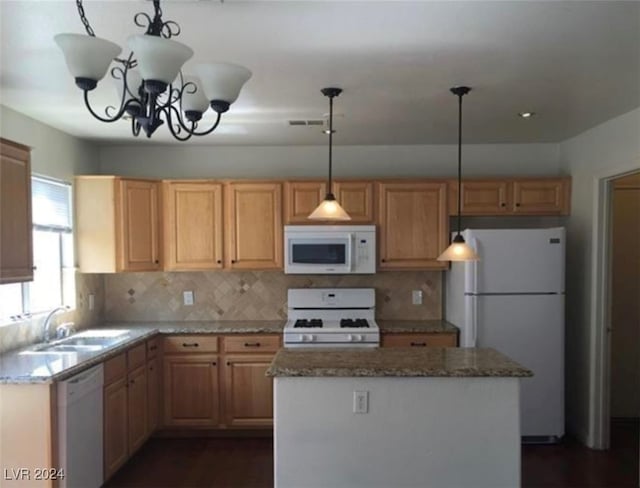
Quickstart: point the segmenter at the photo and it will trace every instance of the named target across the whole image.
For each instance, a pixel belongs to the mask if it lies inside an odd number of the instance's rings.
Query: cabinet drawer
[[[280,347],[280,335],[249,335],[237,336],[224,336],[224,352],[276,352]]]
[[[180,353],[191,352],[195,353],[210,352],[218,352],[218,336],[190,335],[183,335],[181,336],[174,336],[165,338],[164,343],[164,352],[169,354],[174,353]]]
[[[106,386],[124,377],[126,373],[126,353],[122,353],[104,362],[104,385]]]
[[[457,341],[456,334],[445,334],[439,333],[437,334],[383,334],[382,339],[382,347],[425,347],[429,346],[434,347],[457,347]]]
[[[146,360],[146,342],[132,348],[127,351],[127,370],[130,372],[141,366],[145,364]]]
[[[147,341],[147,358],[150,359],[154,358],[158,355],[160,348],[161,343],[161,339],[157,337]]]

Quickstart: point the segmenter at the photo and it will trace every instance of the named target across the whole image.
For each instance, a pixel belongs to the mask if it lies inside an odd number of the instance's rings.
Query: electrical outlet
[[[423,291],[421,290],[413,290],[412,293],[412,304],[415,305],[422,305],[423,303]]]
[[[88,296],[88,307],[89,311],[90,311],[94,310],[95,306],[95,295],[92,293],[91,292]]]
[[[192,306],[194,303],[194,295],[193,291],[184,291],[183,294],[183,302],[185,306]]]
[[[369,398],[368,391],[353,391],[353,413],[368,413],[369,407]]]

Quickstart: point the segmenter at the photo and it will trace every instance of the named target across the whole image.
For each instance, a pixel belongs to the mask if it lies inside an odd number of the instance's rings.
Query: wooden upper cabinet
[[[31,185],[30,148],[0,138],[0,283],[9,283],[29,281],[33,280],[32,226],[31,203]]]
[[[223,267],[223,233],[222,184],[218,183],[193,181],[189,182],[165,181],[163,187],[165,270],[196,270],[217,269]]]
[[[307,218],[316,208],[324,198],[326,193],[326,184],[321,181],[287,181],[284,186],[285,196],[285,224],[293,224],[318,223]]]
[[[556,214],[565,215],[569,214],[570,202],[570,181],[567,177],[562,179],[533,179],[517,180],[513,181],[513,212],[517,214],[528,214],[533,215]]]
[[[461,213],[465,215],[500,215],[509,213],[510,207],[509,183],[505,180],[480,180],[476,181],[472,180],[468,181],[463,180],[462,185]],[[449,213],[456,216],[458,209],[458,185],[457,180],[450,181],[449,192]]]
[[[229,183],[226,188],[226,209],[228,218],[227,233],[227,266],[233,269],[277,269],[283,267],[283,228],[282,223],[281,184],[277,182],[269,182],[257,183]]]
[[[378,265],[381,269],[446,268],[448,263],[435,260],[448,244],[447,182],[388,182],[378,183],[379,209],[378,213],[380,258]]]
[[[77,243],[80,271],[92,273],[126,271],[154,271],[162,268],[160,260],[160,187],[158,182],[149,180],[124,179],[111,176],[78,176],[75,180],[75,202]]]
[[[501,215],[568,215],[570,210],[570,201],[571,183],[569,178],[535,178],[512,179],[502,178],[487,180],[462,180],[462,197],[461,214],[466,215],[484,215],[488,216]],[[449,215],[457,215],[457,180],[449,180]]]
[[[121,199],[120,197],[121,213],[120,218],[122,229],[120,237],[120,242],[122,249],[122,268],[131,271],[157,270],[161,269],[159,257],[159,238],[160,234],[159,227],[159,183],[154,181],[120,180]]]
[[[373,186],[373,182],[369,181],[338,181],[333,184],[333,191],[337,200],[349,215],[352,220],[344,222],[345,224],[354,223],[359,224],[374,223]]]

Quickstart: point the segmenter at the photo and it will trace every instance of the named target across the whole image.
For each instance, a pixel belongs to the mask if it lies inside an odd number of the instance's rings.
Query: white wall
[[[598,177],[608,176],[640,166],[640,108],[604,123],[560,144],[560,156],[562,168],[572,176],[572,213],[568,220],[567,253],[567,417],[571,431],[578,434],[589,445],[595,445],[593,436],[596,422],[594,409],[595,401],[595,330],[606,325],[595,322],[592,316],[592,275],[592,241],[594,232],[594,201],[596,197],[595,182]]]
[[[26,145],[32,148],[31,156],[32,172],[38,174],[66,181],[71,181],[74,174],[80,174],[97,173],[99,169],[97,147],[91,143],[74,137],[35,120],[4,106],[0,105],[0,136],[7,139]]]
[[[163,146],[135,145],[100,146],[100,169],[102,173],[150,177],[181,178],[213,177],[222,178],[281,178],[312,177],[327,178],[328,148],[321,146],[197,146],[187,145]],[[334,170],[336,177],[365,178],[377,177],[444,176],[454,176],[457,170],[457,157],[456,146],[450,145],[410,146],[335,146],[334,151]],[[465,175],[560,175],[558,144],[487,144],[465,146],[463,156]]]

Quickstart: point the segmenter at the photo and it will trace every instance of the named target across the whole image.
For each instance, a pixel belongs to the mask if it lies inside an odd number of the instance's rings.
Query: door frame
[[[588,444],[595,449],[608,449],[610,445],[610,403],[611,337],[611,257],[613,180],[640,171],[640,166],[636,165],[614,169],[610,169],[594,177],[594,204],[592,238],[591,320],[591,341],[594,360],[590,363],[590,376],[591,392],[590,397],[589,440]]]

